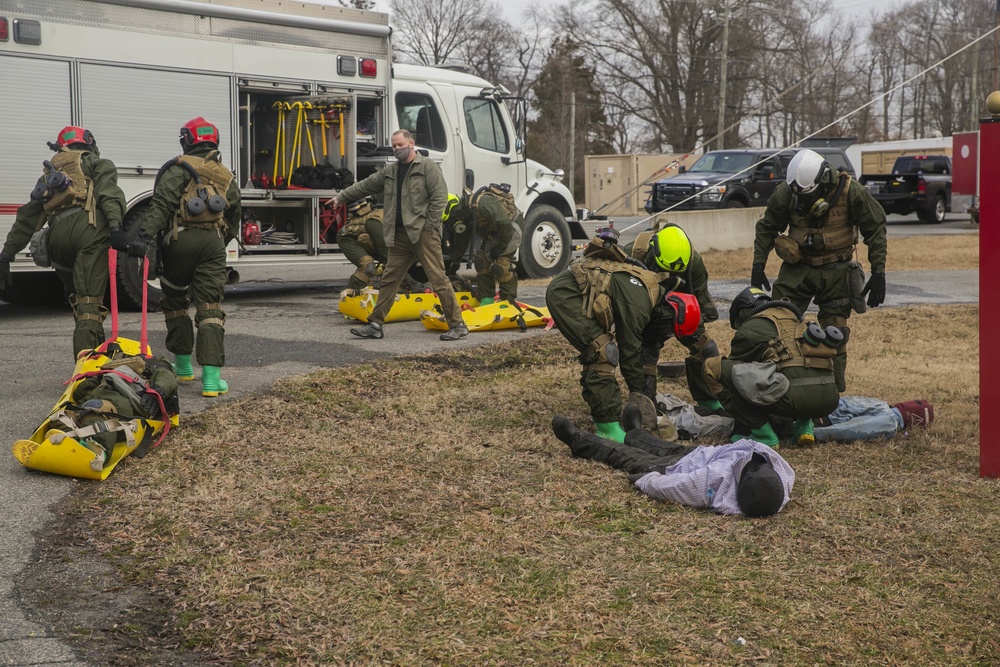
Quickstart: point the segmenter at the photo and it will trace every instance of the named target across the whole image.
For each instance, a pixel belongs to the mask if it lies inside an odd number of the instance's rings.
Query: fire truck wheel
[[[544,278],[556,275],[567,267],[572,257],[572,234],[564,215],[555,207],[543,204],[532,207],[525,217],[525,222],[517,264],[518,275],[527,278]]]

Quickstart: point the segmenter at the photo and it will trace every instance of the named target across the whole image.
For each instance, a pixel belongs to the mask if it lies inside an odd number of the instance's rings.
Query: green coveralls
[[[701,322],[693,334],[677,340],[688,349],[689,354],[685,361],[685,372],[687,384],[693,400],[697,402],[714,400],[714,396],[705,381],[702,350],[707,346],[717,352],[717,347],[706,333],[705,324],[719,319],[718,311],[708,290],[708,273],[703,260],[698,252],[692,249],[691,258],[685,271],[677,274],[685,283],[675,291],[694,295],[698,301],[701,312]],[[651,343],[643,348],[643,357],[642,362],[646,371],[646,388],[644,393],[655,401],[657,379],[655,367],[659,360],[660,352],[666,341],[674,336],[671,319],[668,329],[658,332],[648,332]],[[654,270],[661,270],[655,260],[655,253],[650,249],[643,260],[644,264]],[[632,256],[632,243],[623,247],[627,255]],[[651,342],[658,339],[658,345]]]
[[[656,308],[652,306],[648,290],[643,283],[626,272],[614,272],[608,290],[614,320],[615,338],[619,352],[619,369],[630,392],[643,392],[645,385],[642,360],[645,346],[654,344],[652,340],[646,340],[645,331],[650,326],[652,331],[672,330],[673,310],[665,303],[663,289],[659,290]],[[596,321],[583,315],[584,297],[573,274],[567,269],[551,280],[546,292],[546,304],[561,334],[580,352],[579,361],[585,366],[599,361],[599,355],[590,344],[605,333]],[[581,372],[582,393],[595,423],[619,422],[622,409],[622,396],[616,375],[585,368]]]
[[[724,388],[718,395],[719,400],[736,421],[753,429],[762,427],[772,414],[792,419],[818,418],[827,416],[837,408],[839,401],[839,393],[834,383],[792,385],[784,396],[774,403],[766,406],[755,405],[744,398],[735,390],[732,380],[733,365],[743,362],[758,362],[767,360],[768,343],[777,336],[777,329],[772,321],[759,317],[752,317],[739,327],[732,341],[730,355],[722,359],[722,372],[721,383]],[[791,381],[802,378],[816,378],[830,375],[832,371],[792,366],[780,371]]]
[[[225,314],[221,307],[226,281],[226,246],[235,236],[241,222],[242,214],[239,186],[234,178],[225,194],[228,205],[223,215],[229,227],[223,232],[218,229],[188,227],[179,232],[177,239],[173,239],[173,222],[182,203],[182,197],[191,175],[180,164],[175,164],[162,173],[142,226],[143,231],[152,236],[163,233],[160,249],[163,267],[160,279],[162,294],[160,302],[167,328],[166,349],[176,355],[190,355],[196,349],[198,365],[221,367],[225,365],[224,340]],[[187,155],[204,158],[215,148],[195,146]],[[196,346],[193,324],[188,311],[190,305],[189,290],[196,307],[195,324],[198,330]]]
[[[480,197],[476,208],[475,219],[476,231],[482,239],[481,246],[474,258],[474,265],[477,271],[477,293],[479,298],[495,296],[499,283],[499,300],[515,301],[517,297],[518,280],[514,264],[514,259],[520,246],[522,236],[523,218],[520,214],[513,220],[508,216],[499,198],[487,192]],[[463,201],[464,219],[467,226],[471,226],[473,215],[467,201]],[[498,266],[501,273],[501,281],[494,273],[494,266]]]
[[[364,221],[364,233],[369,236],[374,249],[374,254],[359,241],[358,237],[345,232],[346,226],[342,227],[337,234],[337,242],[341,251],[359,270],[365,268],[360,264],[365,257],[370,257],[379,263],[384,265],[387,261],[388,253],[383,232],[383,222],[373,215]],[[352,274],[347,283],[347,288],[356,292],[371,284],[370,280],[366,282]]]
[[[81,167],[93,184],[95,225],[90,225],[89,214],[79,207],[67,208],[49,215],[47,241],[48,252],[52,265],[63,284],[64,292],[73,308],[75,323],[73,338],[74,357],[82,351],[95,348],[106,340],[103,322],[107,312],[103,305],[109,278],[108,257],[110,228],[120,228],[126,207],[125,197],[117,182],[117,169],[111,161],[99,157],[99,150],[84,149]],[[44,214],[42,201],[31,200],[17,210],[15,222],[8,235],[0,255],[9,260],[26,247],[35,231],[37,221]]]
[[[812,299],[819,309],[818,322],[824,328],[830,325],[838,326],[844,333],[843,352],[834,358],[834,369],[838,389],[842,392],[846,390],[847,345],[850,331],[847,322],[851,314],[848,261],[839,261],[819,266],[812,266],[803,262],[792,264],[783,261],[772,291],[773,299],[787,299],[804,313]],[[886,261],[886,217],[883,209],[864,187],[852,179],[846,194],[849,220],[859,230],[868,250],[868,259],[873,273],[884,273]],[[765,265],[774,244],[774,238],[787,229],[793,204],[793,194],[787,183],[781,183],[769,198],[764,215],[756,224],[753,264]],[[831,196],[834,183],[829,181],[820,186],[826,188],[827,196]],[[809,255],[808,249],[803,249],[803,254]]]

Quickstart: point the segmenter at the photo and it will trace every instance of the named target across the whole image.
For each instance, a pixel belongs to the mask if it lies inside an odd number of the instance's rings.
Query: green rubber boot
[[[714,412],[724,411],[724,408],[720,401],[716,399],[710,400],[704,400],[698,401],[699,406],[705,408]]]
[[[228,392],[228,384],[220,378],[221,368],[216,366],[203,366],[203,380],[202,395],[206,397],[215,397]]]
[[[496,298],[492,297],[485,297],[479,300],[479,305],[489,305],[494,303]]]
[[[752,429],[749,436],[732,435],[731,442],[735,442],[741,439],[750,439],[770,447],[774,449],[778,449],[780,441],[769,422],[765,422],[763,426]]]
[[[625,436],[625,432],[618,421],[604,423],[595,423],[597,436],[620,443],[624,443]]]
[[[191,355],[179,355],[175,355],[174,369],[178,380],[183,381],[190,381],[195,379]]]
[[[814,427],[812,419],[807,418],[793,421],[793,441],[799,445],[810,445],[815,442]]]

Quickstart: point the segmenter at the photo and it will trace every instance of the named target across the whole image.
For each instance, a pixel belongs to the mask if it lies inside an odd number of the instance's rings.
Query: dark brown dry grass
[[[978,269],[979,249],[979,234],[946,235],[888,238],[887,271],[934,270],[962,269],[973,270]],[[749,274],[754,252],[748,248],[736,250],[707,250],[702,254],[711,279],[745,279]],[[867,258],[867,248],[860,242],[856,256],[866,271],[870,270]],[[768,262],[769,272],[777,273],[780,260],[772,253]]]
[[[572,351],[557,333],[465,352],[393,360],[281,381],[268,396],[236,402],[186,420],[161,448],[142,461],[130,461],[81,508],[101,551],[118,558],[131,581],[167,597],[184,640],[230,665],[691,665],[759,663],[789,665],[991,665],[1000,662],[998,634],[1000,484],[978,478],[977,310],[968,306],[876,310],[855,319],[850,391],[889,400],[925,398],[934,403],[939,420],[930,428],[886,441],[826,445],[783,452],[798,474],[792,505],[772,519],[750,521],[654,502],[633,491],[623,473],[571,457],[549,430],[550,417],[560,411],[588,426]],[[714,322],[712,335],[727,342],[729,330]],[[681,347],[670,342],[664,354],[680,358]],[[664,389],[685,396],[680,383]]]

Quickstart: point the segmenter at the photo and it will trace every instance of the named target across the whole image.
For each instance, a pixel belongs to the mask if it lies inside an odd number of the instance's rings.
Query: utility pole
[[[1000,31],[995,30],[993,34],[993,44],[992,91],[997,91],[1000,87]],[[996,0],[994,28],[1000,25],[1000,0]]]
[[[569,159],[569,188],[571,193],[573,193],[575,184],[574,180],[575,164],[575,145],[576,141],[575,122],[575,117],[576,95],[574,89],[570,96],[570,121],[569,126],[570,140],[569,144],[570,148]]]
[[[724,146],[725,115],[726,101],[728,40],[730,17],[730,9],[729,0],[724,0],[724,14],[721,53],[721,62],[720,85],[717,131],[717,149],[721,150]],[[997,0],[999,6],[1000,0]]]

